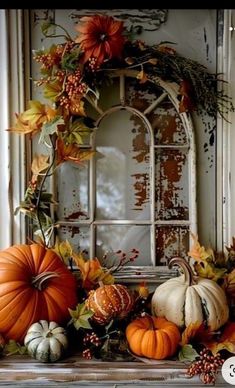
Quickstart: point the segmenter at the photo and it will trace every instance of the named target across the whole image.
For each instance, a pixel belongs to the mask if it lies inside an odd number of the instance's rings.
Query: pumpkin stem
[[[178,264],[183,270],[185,278],[185,281],[190,285],[197,284],[197,283],[194,279],[194,275],[191,267],[186,260],[180,257],[175,257],[170,260],[168,265],[170,269],[173,265]]]
[[[155,330],[155,326],[154,317],[153,318],[150,314],[146,313],[144,315],[144,318],[145,316],[148,320],[150,325],[150,330]]]
[[[32,282],[31,284],[40,291],[42,291],[46,286],[47,281],[52,278],[59,277],[59,274],[55,273],[57,272],[52,272],[48,271],[40,274],[32,278]]]

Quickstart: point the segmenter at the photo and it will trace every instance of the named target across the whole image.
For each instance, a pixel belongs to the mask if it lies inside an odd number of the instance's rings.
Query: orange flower
[[[81,34],[76,38],[75,42],[80,44],[84,52],[83,61],[84,63],[88,61],[89,58],[96,58],[98,65],[102,64],[106,59],[110,59],[114,57],[120,57],[121,55],[124,43],[124,36],[122,35],[123,29],[123,22],[117,21],[110,16],[99,15],[95,15],[91,17],[84,17],[80,19],[84,24],[76,27],[77,31]]]

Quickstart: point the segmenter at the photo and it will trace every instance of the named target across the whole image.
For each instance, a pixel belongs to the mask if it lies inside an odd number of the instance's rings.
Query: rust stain
[[[133,158],[134,159],[139,163],[150,160],[149,159],[149,147],[146,143],[146,130],[142,129],[144,128],[139,128],[140,133],[136,135],[134,139],[133,140],[133,152],[137,153],[136,154]]]
[[[155,115],[155,116],[152,122],[152,126],[154,130],[160,131],[161,135],[161,142],[165,144],[166,143],[170,144],[174,143],[174,138],[177,126],[176,119],[174,116],[168,115]]]
[[[188,227],[183,227],[169,226],[165,227],[163,226],[157,228],[156,233],[156,257],[158,265],[165,265],[168,263],[169,259],[175,256],[187,257],[187,254],[189,247],[188,243],[189,233]]]
[[[135,191],[135,196],[136,200],[135,205],[135,209],[133,210],[141,210],[143,205],[149,201],[149,174],[145,173],[138,173],[130,175],[135,178],[135,182],[133,186]],[[141,209],[136,209],[139,208]]]
[[[165,154],[161,154],[158,156],[159,170],[159,175],[156,184],[156,201],[160,203],[160,209],[157,215],[158,218],[169,219],[188,219],[188,206],[182,203],[180,196],[180,192],[183,191],[183,187],[186,182],[182,182],[180,186],[179,182],[180,182],[182,178],[182,171],[184,166],[186,162],[186,155],[178,150],[172,150]]]
[[[78,211],[74,212],[71,214],[65,217],[65,220],[75,220],[79,219],[83,217],[87,217],[86,213],[85,213],[81,211]]]

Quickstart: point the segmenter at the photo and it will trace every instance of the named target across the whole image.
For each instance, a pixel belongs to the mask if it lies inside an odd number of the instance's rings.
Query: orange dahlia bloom
[[[97,63],[98,65],[102,64],[105,60],[110,59],[114,57],[120,57],[121,55],[124,43],[124,36],[122,35],[123,29],[123,22],[114,20],[112,16],[97,15],[93,15],[95,16],[81,18],[82,24],[76,27],[77,31],[81,34],[76,38],[75,42],[80,44],[84,52],[83,58],[82,59],[84,63],[90,58],[96,58]]]

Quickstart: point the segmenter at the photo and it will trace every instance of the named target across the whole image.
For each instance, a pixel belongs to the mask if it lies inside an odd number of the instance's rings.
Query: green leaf
[[[9,340],[9,342],[5,345],[4,349],[4,353],[7,357],[8,356],[15,354],[19,354],[22,355],[27,354],[27,350],[26,346],[22,346],[14,340]]]
[[[79,328],[92,329],[89,320],[93,315],[94,313],[90,310],[88,310],[85,304],[85,302],[82,303],[77,305],[75,310],[71,310],[69,307],[69,312],[72,318],[69,323],[69,324],[73,324],[76,329],[78,330]]]
[[[83,144],[83,137],[87,136],[91,132],[91,128],[87,127],[83,121],[79,120],[75,120],[72,124],[68,130],[68,134],[66,136],[64,140],[66,144],[79,144],[77,145]]]
[[[48,31],[52,28],[54,29],[55,27],[55,25],[47,21],[48,22],[44,22],[41,26],[41,31],[44,36],[52,35],[53,34]],[[53,32],[54,34],[54,31]]]
[[[78,65],[78,59],[82,48],[78,47],[72,51],[71,52],[66,54],[62,57],[61,66],[61,67],[63,70],[74,71],[77,69]]]
[[[185,344],[181,349],[178,355],[179,362],[180,361],[189,361],[191,362],[195,360],[197,356],[198,358],[199,356],[199,355],[196,350],[195,350],[191,344]]]
[[[55,116],[52,120],[44,124],[42,128],[41,133],[39,140],[39,144],[40,143],[50,144],[50,135],[52,135],[57,132],[57,129],[58,125],[63,125],[64,123],[64,119],[61,117],[63,116]]]

